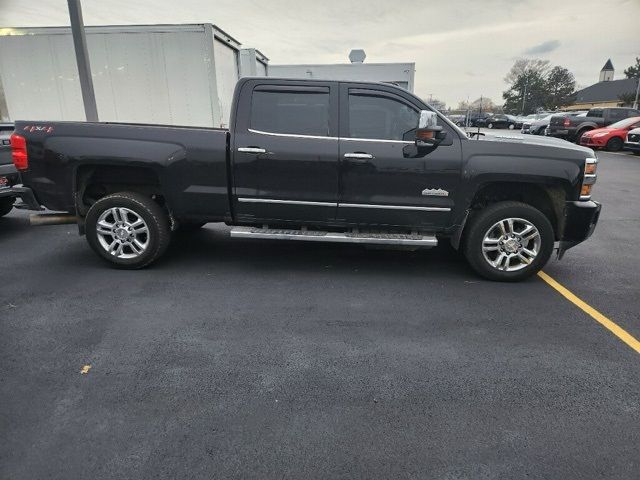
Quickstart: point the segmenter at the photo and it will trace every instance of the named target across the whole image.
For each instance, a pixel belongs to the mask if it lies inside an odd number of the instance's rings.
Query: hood
[[[591,130],[585,133],[584,135],[588,137],[591,137],[597,134],[601,133],[610,134],[621,131],[625,132],[625,129],[615,129],[608,127],[602,127],[604,128],[599,128]]]
[[[574,144],[570,142],[559,138],[530,135],[523,135],[515,133],[509,134],[492,134],[488,133],[484,136],[479,136],[480,141],[509,143],[513,144],[538,146],[545,147],[562,148],[576,152],[580,152],[585,154],[585,156],[590,157],[594,156],[592,149]]]

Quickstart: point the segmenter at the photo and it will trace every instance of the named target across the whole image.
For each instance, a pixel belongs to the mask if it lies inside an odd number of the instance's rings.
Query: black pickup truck
[[[0,217],[4,216],[9,213],[12,209],[17,195],[15,189],[11,188],[19,182],[19,176],[17,170],[12,162],[12,158],[10,144],[10,137],[14,129],[14,125],[9,123],[0,123]]]
[[[548,131],[548,135],[580,143],[580,139],[584,133],[591,130],[604,127],[621,120],[631,117],[640,116],[640,111],[632,108],[614,107],[608,108],[593,108],[589,110],[585,116],[572,116],[565,113],[552,116],[549,123]]]
[[[511,281],[522,279],[542,269],[556,246],[561,257],[565,250],[590,237],[602,206],[590,199],[598,162],[592,150],[553,139],[477,135],[473,139],[411,93],[388,84],[260,78],[244,78],[236,84],[230,130],[131,124],[18,121],[11,145],[25,188],[33,190],[32,207],[68,212],[76,217],[80,231],[97,254],[120,268],[142,268],[155,260],[166,250],[173,230],[197,227],[207,222],[224,222],[232,226],[231,237],[433,247],[444,238],[463,251],[473,269],[489,279]]]

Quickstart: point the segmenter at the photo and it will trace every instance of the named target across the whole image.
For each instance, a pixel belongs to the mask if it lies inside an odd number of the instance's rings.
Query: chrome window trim
[[[261,203],[280,204],[299,205],[314,206],[337,207],[339,204],[332,202],[325,202],[307,201],[285,200],[262,198],[253,198],[239,197],[237,201],[244,203]]]
[[[338,139],[346,141],[359,141],[372,142],[391,143],[395,143],[409,145],[416,143],[412,141],[393,140],[381,139],[354,138],[348,137],[341,137]]]
[[[434,211],[447,212],[452,210],[448,207],[430,207],[412,206],[390,205],[368,204],[338,203],[338,207],[357,208],[384,209],[399,210],[429,211]]]
[[[271,136],[282,137],[296,138],[317,139],[328,139],[337,140],[339,137],[323,136],[308,135],[300,134],[287,134],[281,133],[269,132],[248,128],[248,131],[252,133]]]
[[[282,137],[297,138],[320,139],[342,140],[347,141],[362,141],[371,142],[394,143],[410,145],[415,143],[412,141],[377,139],[358,138],[327,136],[321,136],[298,134],[290,134],[270,132],[248,128],[247,130],[252,133],[271,136]]]

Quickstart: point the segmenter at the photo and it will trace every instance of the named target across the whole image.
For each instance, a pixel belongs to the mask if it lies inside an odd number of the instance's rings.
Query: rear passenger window
[[[250,123],[252,129],[273,133],[324,136],[329,136],[329,88],[316,88],[314,91],[300,91],[254,90],[252,96],[251,114]]]

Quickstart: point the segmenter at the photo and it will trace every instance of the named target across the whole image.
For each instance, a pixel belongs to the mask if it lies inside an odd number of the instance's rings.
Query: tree
[[[627,78],[640,78],[640,57],[636,57],[635,61],[636,61],[635,65],[633,65],[628,68],[624,70],[624,72]]]
[[[509,90],[503,92],[503,97],[505,101],[504,107],[506,112],[528,114],[536,111],[536,109],[545,104],[546,91],[547,83],[544,74],[538,70],[531,70],[529,71],[523,71],[516,76]]]
[[[436,98],[431,98],[428,104],[437,110],[443,112],[446,108],[446,103]]]
[[[457,110],[461,111],[484,112],[494,112],[501,109],[490,98],[486,97],[481,97],[471,102],[465,101],[460,101],[458,104]]]
[[[502,93],[505,103],[504,108],[506,112],[528,114],[543,109],[555,108],[571,103],[575,87],[575,77],[566,68],[558,66],[551,68],[549,61],[538,59],[522,59],[517,59],[505,78],[506,82],[510,84],[510,88]]]
[[[549,73],[547,77],[547,88],[548,96],[545,107],[555,109],[570,104],[574,99],[574,93],[576,84],[574,75],[566,68],[559,66],[554,66]]]
[[[504,79],[508,84],[514,84],[517,80],[519,78],[523,76],[539,74],[541,76],[546,76],[550,68],[550,63],[548,60],[534,59],[518,58]]]

